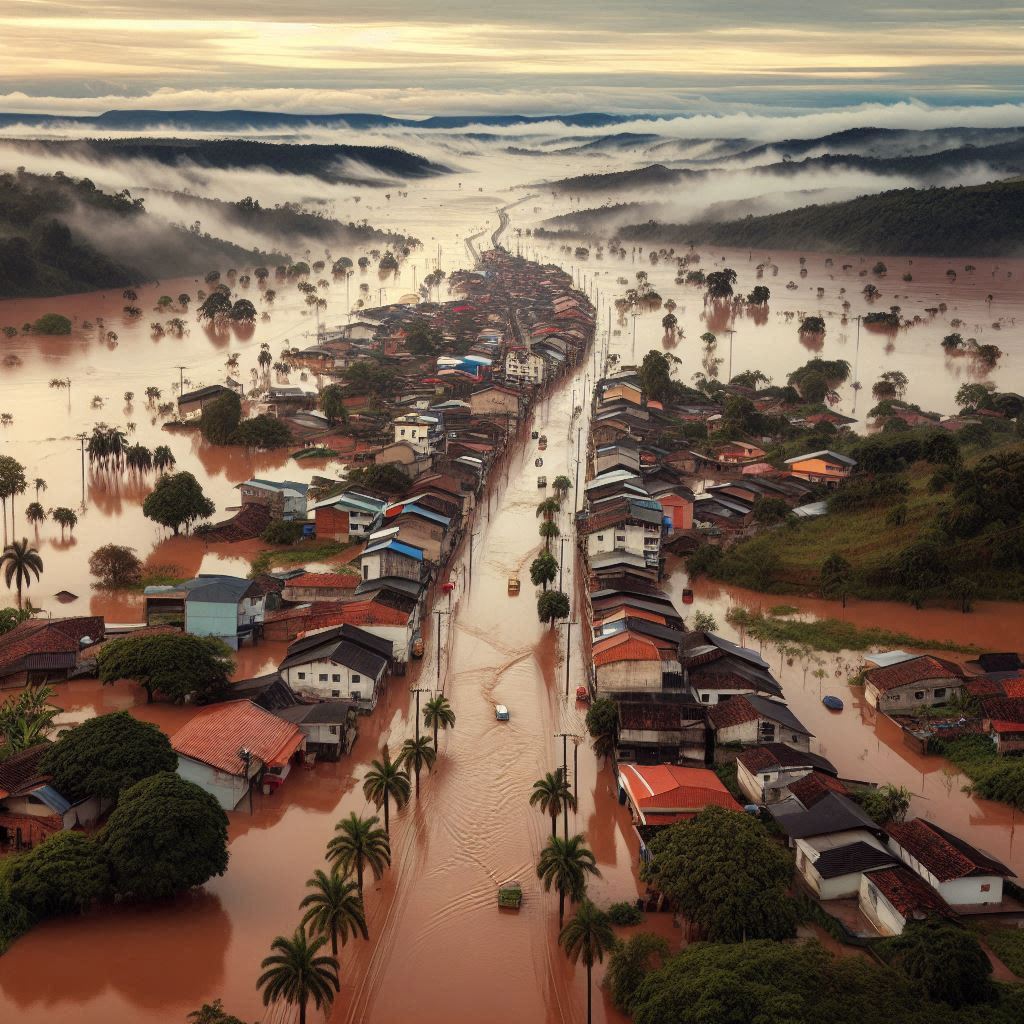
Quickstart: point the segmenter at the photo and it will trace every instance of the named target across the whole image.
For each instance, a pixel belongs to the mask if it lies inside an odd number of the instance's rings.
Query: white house
[[[762,745],[769,743],[781,742],[801,750],[809,750],[812,735],[785,704],[751,693],[731,697],[710,707],[708,711],[708,720],[714,731],[716,743],[739,743],[745,745]]]
[[[861,886],[861,878],[866,873],[896,866],[899,862],[872,833],[865,830],[833,835],[825,835],[795,840],[796,867],[817,897],[824,900],[858,896]]]
[[[800,750],[783,743],[772,743],[742,751],[736,758],[737,784],[751,802],[758,804],[771,803],[789,796],[789,785],[800,780],[816,770],[834,778],[838,773],[832,763],[819,755]]]
[[[529,349],[516,347],[509,350],[506,355],[505,362],[505,377],[508,382],[518,384],[540,384],[544,382],[546,371],[546,362],[543,356]]]
[[[305,737],[298,727],[280,719],[246,699],[205,707],[171,737],[171,744],[178,757],[178,774],[213,795],[225,810],[233,810],[247,794],[254,780],[259,779],[265,788],[274,789],[287,777],[293,756],[305,747]]]
[[[437,432],[439,420],[435,417],[417,413],[409,413],[398,417],[393,421],[394,437],[395,442],[405,441],[421,454],[429,453],[431,435]]]
[[[959,664],[930,655],[922,655],[864,671],[865,699],[871,706],[887,712],[897,712],[923,706],[944,704],[961,692],[967,674]]]
[[[861,910],[882,936],[901,935],[908,922],[921,921],[937,916],[951,917],[951,910],[942,898],[913,872],[902,866],[897,866],[863,873],[861,877],[858,902]]]
[[[973,906],[1002,903],[1004,879],[1014,875],[1009,868],[933,822],[918,818],[907,822],[891,824],[888,828],[891,851],[929,885],[951,906]]]
[[[369,711],[375,707],[393,652],[392,643],[351,625],[346,624],[300,638],[290,645],[278,670],[296,693],[320,699],[347,699],[358,705],[360,710]]]
[[[663,516],[660,504],[652,500],[643,501],[631,498],[612,498],[604,502],[593,503],[589,512],[578,520],[578,532],[587,536],[587,556],[592,557],[615,552],[624,552],[642,556],[648,566],[657,567],[659,563],[663,526]]]

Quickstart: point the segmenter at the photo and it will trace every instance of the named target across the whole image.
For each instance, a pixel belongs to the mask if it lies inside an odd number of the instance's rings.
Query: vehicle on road
[[[418,659],[423,657],[425,649],[424,641],[421,634],[417,634],[413,640],[411,652],[413,657]]]
[[[536,440],[539,438],[539,431],[535,430],[533,430],[531,434],[531,439]]]
[[[498,704],[495,708],[496,721],[509,721],[510,717],[508,708],[504,705]]]

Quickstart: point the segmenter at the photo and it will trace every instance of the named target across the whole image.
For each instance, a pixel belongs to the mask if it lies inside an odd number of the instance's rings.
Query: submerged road
[[[532,783],[562,762],[562,742],[555,733],[585,734],[585,709],[574,701],[575,686],[583,681],[579,626],[573,629],[570,700],[565,699],[564,625],[554,631],[538,622],[528,565],[540,550],[536,504],[546,493],[537,487],[537,474],[575,476],[576,421],[572,417],[572,391],[580,403],[588,361],[536,410],[535,428],[550,438],[542,469],[535,468],[536,444],[528,439],[513,455],[507,472],[492,473],[491,494],[476,511],[472,576],[465,551],[449,625],[441,630],[449,655],[443,662],[442,683],[457,715],[457,726],[439,739],[440,756],[432,776],[422,778],[420,801],[399,814],[394,825],[394,881],[378,906],[371,906],[371,943],[357,946],[333,1020],[385,1024],[415,1018],[420,1022],[556,1022],[579,1019],[585,1004],[584,971],[571,968],[557,944],[557,897],[545,893],[534,871],[538,855],[549,834],[551,820],[528,805]],[[585,738],[579,748],[579,811],[569,816],[570,833],[584,831],[604,874],[591,888],[597,902],[636,897],[632,868],[636,855],[624,810],[616,805],[610,770],[601,771]],[[513,877],[522,883],[525,901],[519,914],[497,911],[497,885]],[[565,591],[574,592],[571,494],[559,522],[565,538]],[[523,579],[521,595],[509,598],[506,579],[515,572]],[[398,735],[383,737],[394,751],[412,728],[405,719]],[[495,704],[508,705],[511,721],[495,721]],[[601,995],[595,999],[595,1021],[607,1019]],[[431,664],[420,675],[420,686],[434,686]],[[573,745],[569,742],[569,768],[572,773]]]

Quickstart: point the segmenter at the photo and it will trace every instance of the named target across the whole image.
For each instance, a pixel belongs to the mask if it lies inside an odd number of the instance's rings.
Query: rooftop
[[[883,667],[869,670],[864,673],[864,679],[882,693],[899,687],[929,680],[966,679],[966,673],[961,666],[953,662],[931,655],[924,655]]]
[[[711,707],[708,712],[708,718],[716,729],[726,728],[762,718],[766,718],[777,723],[790,730],[809,736],[813,735],[796,717],[785,704],[767,699],[754,694],[742,694],[730,698]]]
[[[667,764],[645,766],[627,763],[618,765],[619,777],[641,819],[641,824],[658,823],[649,821],[652,815],[696,813],[710,805],[714,805],[737,811],[742,809],[715,773],[708,769],[676,766]]]
[[[783,743],[771,743],[744,751],[738,755],[737,760],[749,770],[756,773],[775,769],[785,769],[809,767],[833,776],[838,774],[837,769],[824,757],[812,753],[800,751]]]
[[[852,467],[857,465],[856,460],[848,456],[829,450],[821,450],[810,453],[801,455],[785,460],[785,464],[790,465],[812,459],[818,459],[823,458],[840,463],[840,464]]]
[[[360,584],[360,577],[354,573],[305,573],[288,581],[288,587],[336,589],[353,590]]]
[[[943,899],[928,885],[908,868],[901,865],[870,872],[869,881],[901,915],[906,920],[922,920],[933,915],[952,916],[952,911]]]
[[[990,857],[960,838],[944,830],[933,822],[918,818],[908,822],[894,823],[888,827],[889,834],[895,842],[941,882],[974,876],[998,875],[1005,877],[1013,877],[1013,872],[1003,864]]]
[[[849,844],[824,850],[814,862],[815,869],[822,878],[826,879],[888,867],[895,867],[900,862],[890,854],[861,840]]]

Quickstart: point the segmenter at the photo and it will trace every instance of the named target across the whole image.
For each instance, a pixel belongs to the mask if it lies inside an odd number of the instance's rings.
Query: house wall
[[[824,851],[862,841],[878,850],[886,850],[872,833],[866,830],[853,830],[840,833],[796,840],[794,844],[797,869],[818,897],[823,900],[857,896],[860,889],[860,880],[863,873],[859,871],[827,879],[822,878],[814,865],[818,857]]]
[[[657,526],[642,526],[626,523],[618,523],[587,536],[587,549],[589,557],[620,551],[624,551],[642,556],[647,560],[657,562],[660,555],[660,544],[661,532]]]
[[[285,509],[285,497],[282,491],[260,487],[242,485],[239,489],[243,504],[258,504],[270,508],[277,516],[282,516]]]
[[[317,538],[346,541],[350,538],[349,512],[331,507],[319,507],[314,512]]]
[[[429,427],[425,424],[412,424],[398,422],[394,423],[394,442],[406,441],[419,452],[426,453],[429,447],[428,437]]]
[[[725,701],[732,697],[742,694],[750,692],[749,690],[702,689],[696,686],[691,686],[691,691],[696,701],[709,707]]]
[[[421,577],[422,563],[392,550],[385,550],[361,556],[360,565],[363,580],[371,580],[380,578],[384,576],[394,576],[419,581]]]
[[[415,515],[401,515],[387,521],[388,526],[398,526],[400,531],[398,538],[401,541],[423,549],[425,559],[435,562],[439,562],[444,549],[445,529],[439,525],[433,525]]]
[[[693,502],[680,496],[666,495],[658,499],[662,505],[663,513],[671,518],[673,531],[690,530],[693,525]]]
[[[624,660],[594,667],[598,693],[645,690],[660,691],[662,687],[662,664],[660,660],[652,661]]]
[[[180,777],[194,783],[215,797],[224,810],[233,810],[247,793],[249,784],[248,779],[240,775],[230,775],[192,758],[179,754],[177,772]]]
[[[409,625],[360,624],[358,628],[381,639],[391,641],[393,645],[393,659],[398,662],[404,662],[408,660],[412,631]],[[306,635],[312,635],[336,627],[336,623],[317,628],[313,628],[305,630]]]
[[[902,916],[870,881],[870,873],[862,874],[859,891],[859,908],[882,935],[887,936],[902,934],[906,921]]]
[[[810,751],[810,740],[806,734],[793,733],[767,720],[759,719],[716,730],[717,744],[730,743],[738,743],[746,745],[761,744],[768,742],[782,742],[799,750]],[[767,725],[774,725],[774,734],[769,736],[766,732],[761,731],[760,727],[762,720]]]
[[[63,814],[64,828],[71,828],[79,826],[87,827],[94,825],[112,808],[114,801],[95,797],[91,797],[74,805]]]
[[[387,446],[374,455],[374,464],[397,464],[405,466],[409,466],[418,460],[418,451],[407,444],[396,443]]]
[[[5,805],[0,805],[0,835],[6,834],[9,843],[15,843],[19,830],[22,845],[35,846],[53,834],[63,830],[64,826],[60,816],[52,813],[45,817],[17,814],[4,809]]]
[[[897,856],[913,871],[933,888],[951,905],[966,905],[1000,903],[1003,895],[1003,880],[1001,876],[991,875],[968,877],[942,882],[926,867],[911,854],[894,840],[890,840],[890,850]]]
[[[283,670],[282,674],[288,683],[297,693],[322,699],[353,699],[370,708],[375,706],[381,680],[355,672],[349,667],[330,661],[320,661],[293,666]]]
[[[305,586],[299,587],[286,585],[282,592],[283,598],[287,601],[298,603],[311,602],[342,601],[350,601],[355,599],[354,588],[340,588],[319,586],[313,587]]]
[[[880,692],[869,680],[865,686],[865,698],[870,705],[884,711],[936,705],[946,703],[962,690],[961,680],[953,678],[946,678],[913,683]]]
[[[815,481],[833,482],[848,478],[851,474],[851,467],[830,462],[820,459],[809,459],[793,463],[790,467],[790,471],[794,476],[814,482]]]
[[[238,604],[219,603],[188,600],[186,604],[186,632],[196,636],[212,636],[221,639],[233,649],[238,649]]]

